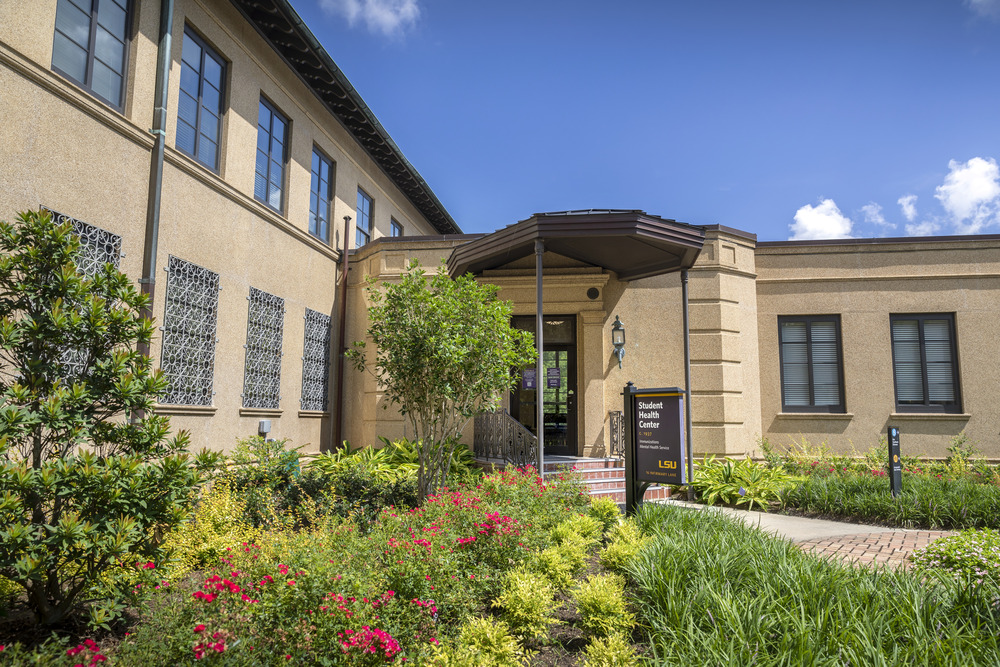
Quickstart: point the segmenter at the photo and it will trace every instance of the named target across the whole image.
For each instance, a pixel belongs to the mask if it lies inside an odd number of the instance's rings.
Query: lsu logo
[[[677,462],[673,461],[659,461],[658,464],[659,468],[673,470],[677,468]]]

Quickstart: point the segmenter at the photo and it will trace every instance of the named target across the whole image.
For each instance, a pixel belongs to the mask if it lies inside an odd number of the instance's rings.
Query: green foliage
[[[595,543],[586,540],[580,535],[571,533],[567,535],[559,542],[551,548],[566,565],[574,576],[583,571],[586,567],[587,556],[590,548]]]
[[[350,354],[359,370],[370,368],[385,391],[389,403],[397,405],[402,415],[409,419],[420,443],[419,491],[421,499],[441,487],[448,476],[453,453],[466,422],[478,412],[494,410],[516,380],[509,370],[525,365],[535,357],[530,334],[513,329],[510,324],[511,303],[498,299],[496,286],[477,283],[471,275],[452,280],[443,264],[430,279],[417,262],[412,262],[398,282],[381,287],[371,280],[366,291],[370,300],[368,333],[375,346],[371,361],[365,357],[365,342],[356,342]]]
[[[631,567],[631,592],[638,597],[635,608],[641,610],[655,664],[872,665],[995,665],[1000,657],[1000,611],[995,607],[997,588],[971,587],[952,579],[899,570],[856,567],[807,554],[793,544],[713,512],[698,512],[647,503],[639,510],[640,525],[650,526],[656,533]]]
[[[710,455],[697,465],[692,486],[701,500],[705,503],[711,505],[718,503],[738,506],[747,505],[750,510],[756,507],[765,507],[770,503],[778,500],[782,490],[795,484],[796,480],[782,469],[771,467],[748,458],[738,461],[728,458],[719,461]]]
[[[594,637],[585,650],[584,667],[633,667],[639,663],[630,643],[620,634],[613,634],[606,637]]]
[[[186,435],[168,440],[168,420],[152,412],[155,399],[166,387],[166,379],[140,350],[151,342],[153,322],[140,314],[150,306],[148,297],[137,292],[129,278],[109,264],[88,278],[75,270],[80,247],[70,224],[54,225],[48,213],[21,213],[13,223],[0,222],[0,526],[0,575],[22,586],[38,624],[55,624],[88,600],[100,578],[126,556],[160,560],[158,536],[182,520],[197,476],[188,459]],[[104,601],[100,618],[107,618],[107,610],[121,607],[117,601]]]
[[[341,517],[353,518],[363,530],[367,530],[373,520],[387,507],[407,508],[417,505],[417,491],[416,482],[411,475],[386,475],[379,465],[359,459],[350,459],[336,470],[325,477],[325,481],[328,486],[332,510]]]
[[[602,527],[602,535],[607,536],[610,530],[620,522],[622,517],[618,504],[614,499],[607,497],[599,497],[592,499],[591,504],[588,510],[588,515],[598,521]]]
[[[628,520],[621,523],[609,533],[610,540],[606,547],[601,552],[599,557],[602,565],[611,572],[626,573],[631,563],[635,560],[639,552],[647,542],[648,538],[642,534],[634,521]]]
[[[582,617],[581,624],[592,635],[605,637],[618,633],[628,633],[635,623],[635,616],[629,611],[624,595],[625,580],[617,574],[589,576],[573,593],[573,598]]]
[[[493,603],[493,607],[501,609],[501,617],[512,629],[517,634],[527,638],[539,638],[546,635],[549,627],[554,621],[552,613],[557,606],[554,597],[554,589],[544,576],[522,567],[509,571],[505,576],[501,593]]]
[[[965,580],[980,583],[988,580],[1000,586],[1000,532],[991,529],[966,530],[954,535],[938,539],[922,549],[914,551],[909,557],[918,571],[942,570],[949,572]]]
[[[324,475],[334,475],[346,468],[362,463],[372,477],[382,483],[391,482],[402,476],[416,478],[418,467],[416,447],[404,440],[393,441],[383,440],[384,446],[380,448],[370,447],[363,447],[352,450],[345,440],[338,449],[320,454],[309,463],[309,469]]]
[[[463,626],[454,644],[440,647],[428,660],[427,664],[432,667],[520,667],[529,663],[530,654],[524,651],[506,623],[480,617],[471,619]]]
[[[532,561],[533,568],[541,574],[560,592],[568,590],[573,583],[574,565],[576,561],[571,562],[566,559],[562,550],[558,547],[549,547],[536,554]]]

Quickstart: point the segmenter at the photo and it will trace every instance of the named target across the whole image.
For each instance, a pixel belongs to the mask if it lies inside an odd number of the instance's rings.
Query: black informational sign
[[[888,426],[888,433],[889,475],[890,481],[890,490],[893,497],[899,496],[901,490],[901,478],[902,464],[900,458],[900,433],[898,427],[892,426]]]
[[[665,484],[685,484],[687,480],[685,463],[686,457],[684,431],[684,391],[671,387],[670,389],[638,389],[631,395],[632,405],[632,444],[635,464],[634,477],[635,481]]]

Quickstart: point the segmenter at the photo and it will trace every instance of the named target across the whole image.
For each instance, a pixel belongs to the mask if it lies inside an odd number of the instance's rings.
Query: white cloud
[[[885,230],[891,230],[896,228],[896,224],[887,221],[883,215],[881,205],[874,202],[870,202],[861,208],[866,223],[875,225]]]
[[[805,205],[797,210],[794,217],[795,222],[789,226],[792,233],[790,240],[809,240],[847,238],[851,238],[852,221],[843,215],[832,199],[824,199],[817,206]]]
[[[994,159],[986,159],[975,157],[963,164],[952,159],[949,163],[949,171],[943,184],[937,187],[935,195],[951,218],[957,232],[961,234],[974,234],[996,221],[995,217],[1000,201],[1000,169]]]
[[[972,10],[977,15],[986,17],[995,18],[1000,16],[1000,0],[965,0],[964,4]]]
[[[900,206],[903,214],[907,221],[912,223],[917,216],[917,212],[915,206],[917,195],[909,194],[899,198],[897,202]]]
[[[926,221],[916,224],[907,224],[905,227],[906,234],[909,236],[930,236],[936,234],[940,229],[940,225],[932,221]]]
[[[320,5],[326,12],[343,16],[353,28],[359,21],[363,21],[371,33],[380,32],[387,36],[396,36],[413,26],[419,18],[421,11],[417,0],[320,0]]]

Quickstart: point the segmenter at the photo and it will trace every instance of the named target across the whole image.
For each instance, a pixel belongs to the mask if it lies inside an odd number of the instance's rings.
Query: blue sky
[[[591,2],[587,0],[479,2],[475,0],[292,0],[294,6],[465,232],[490,231],[542,211],[589,208],[633,208],[695,224],[721,224],[754,232],[763,240],[1000,232],[1000,0],[723,0]]]

